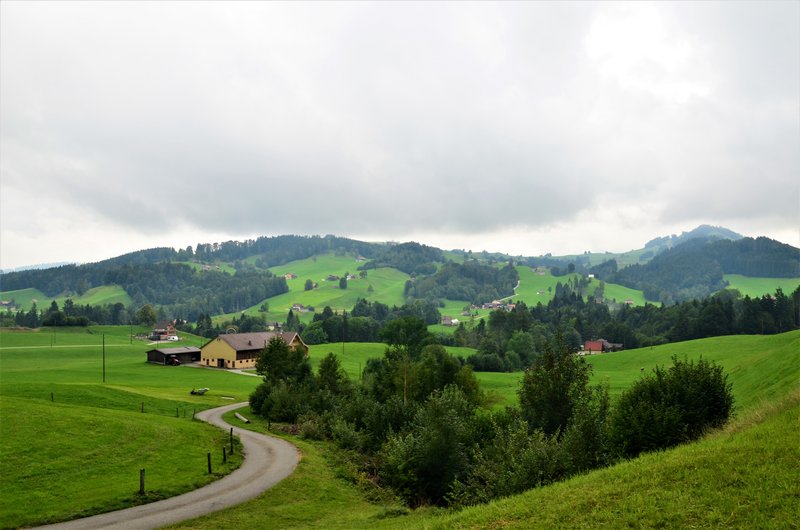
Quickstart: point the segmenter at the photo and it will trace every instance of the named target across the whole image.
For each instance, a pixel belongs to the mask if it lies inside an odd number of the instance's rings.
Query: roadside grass
[[[286,439],[298,447],[302,454],[302,459],[293,473],[274,487],[252,501],[166,528],[216,529],[221,528],[366,528],[374,526],[387,518],[409,513],[389,492],[378,489],[364,476],[360,476],[337,456],[338,449],[325,442],[310,442],[268,430],[263,420],[252,420],[256,415],[245,413],[251,420],[251,424],[243,424],[231,414],[223,416],[227,422],[240,427]]]
[[[749,277],[736,274],[727,274],[722,277],[730,283],[727,288],[739,290],[743,296],[748,295],[752,298],[759,297],[766,294],[774,294],[777,288],[781,288],[788,297],[800,284],[800,278],[773,278]]]
[[[87,406],[82,404],[97,397],[90,392],[72,392],[64,387],[58,393],[57,401],[0,396],[0,477],[0,527],[5,528],[55,522],[123,508],[180,494],[217,479],[239,466],[243,460],[238,451],[222,465],[222,448],[228,441],[226,433],[199,421],[192,421],[190,412],[187,418],[164,415],[117,409],[119,402],[104,401],[101,406]],[[138,494],[140,469],[145,469],[145,495]],[[212,454],[212,475],[207,474],[207,452]]]
[[[103,512],[182,493],[210,481],[240,465],[235,457],[226,468],[219,467],[222,445],[228,442],[224,432],[192,418],[193,412],[246,399],[261,380],[214,369],[160,366],[146,363],[146,351],[156,346],[130,338],[130,326],[102,326],[86,328],[59,328],[53,345],[52,330],[26,331],[0,330],[0,498],[0,528],[39,524]],[[142,500],[138,494],[138,469],[146,468],[146,494]],[[102,337],[106,343],[106,384],[102,382]],[[206,453],[211,451],[215,475],[207,475]],[[211,388],[204,396],[189,395],[192,388]],[[202,338],[186,338],[199,343]]]

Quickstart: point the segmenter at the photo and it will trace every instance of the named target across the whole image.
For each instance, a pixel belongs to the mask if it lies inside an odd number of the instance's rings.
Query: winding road
[[[243,445],[245,457],[243,464],[235,471],[221,479],[196,490],[174,497],[155,502],[126,509],[42,527],[49,529],[122,529],[127,530],[152,529],[190,519],[236,505],[256,497],[292,473],[301,458],[296,447],[286,441],[232,426],[222,420],[223,414],[248,404],[244,402],[202,411],[195,417],[226,430],[232,427],[234,434],[238,435]]]

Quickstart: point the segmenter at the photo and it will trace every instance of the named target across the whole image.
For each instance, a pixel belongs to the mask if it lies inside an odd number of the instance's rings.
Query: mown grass
[[[131,410],[119,410],[120,401],[104,401],[101,406],[95,406],[92,393],[82,393],[79,398],[63,388],[55,402],[34,398],[0,396],[0,441],[0,527],[5,528],[59,521],[127,507],[179,494],[194,489],[226,474],[240,465],[242,458],[239,450],[223,466],[221,450],[228,440],[225,432],[190,418],[175,417]],[[140,469],[145,469],[145,495],[138,494]],[[206,455],[211,452],[213,474],[208,475]]]
[[[220,370],[147,364],[145,352],[155,346],[130,338],[130,327],[98,327],[29,331],[0,331],[0,516],[0,528],[46,523],[116,509],[189,491],[238,466],[236,457],[225,468],[219,467],[222,445],[228,440],[224,432],[192,419],[193,412],[237,401],[245,401],[260,380]],[[138,469],[146,468],[146,496],[138,497]],[[106,341],[106,383],[102,382],[102,337]],[[215,475],[207,475],[206,453],[211,451]],[[204,396],[191,396],[191,388],[210,387]],[[187,337],[185,342],[202,342],[200,337]]]
[[[734,274],[727,274],[722,277],[729,282],[728,289],[736,289],[740,291],[743,296],[747,295],[752,298],[759,297],[766,294],[774,294],[779,287],[788,297],[800,284],[800,278],[772,278],[750,277]]]

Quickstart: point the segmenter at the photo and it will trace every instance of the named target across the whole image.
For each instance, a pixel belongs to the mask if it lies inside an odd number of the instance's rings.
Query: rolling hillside
[[[264,497],[229,510],[184,523],[173,528],[212,529],[223,527],[259,527],[265,524],[282,528],[512,528],[730,528],[792,528],[796,522],[796,508],[800,490],[796,477],[800,471],[800,449],[797,444],[796,426],[800,420],[800,331],[769,337],[725,337],[625,352],[609,357],[606,366],[597,368],[597,373],[620,374],[619,390],[634,380],[642,368],[667,361],[678,345],[691,357],[717,358],[729,371],[738,405],[736,418],[724,429],[710,434],[698,442],[655,453],[494,502],[452,512],[424,508],[413,511],[401,508],[386,500],[371,500],[360,487],[341,479],[336,471],[341,462],[332,458],[327,446],[298,441],[305,456],[298,471]]]

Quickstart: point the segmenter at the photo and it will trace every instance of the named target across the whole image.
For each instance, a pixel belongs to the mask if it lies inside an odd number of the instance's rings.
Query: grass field
[[[725,369],[734,385],[733,389],[737,410],[753,406],[752,398],[769,400],[786,393],[800,380],[800,331],[785,334],[768,336],[736,336],[718,337],[664,345],[651,348],[624,351],[586,357],[593,368],[592,382],[606,384],[613,399],[642,375],[642,371],[648,372],[656,366],[669,366],[673,355],[683,358],[694,359],[702,358],[717,362]],[[522,376],[522,372],[506,373],[492,373],[478,372],[477,376],[482,388],[492,393],[498,407],[518,403],[517,393]]]
[[[212,369],[147,365],[145,352],[154,346],[130,338],[130,327],[98,327],[20,332],[0,331],[0,524],[0,528],[26,526],[115,509],[191,490],[229,471],[241,461],[233,458],[225,469],[221,465],[221,446],[228,440],[224,432],[192,419],[192,412],[237,401],[246,401],[260,379]],[[146,468],[146,496],[138,497],[138,469]],[[207,475],[206,452],[212,452],[215,474]],[[190,396],[191,388],[210,387],[204,396]],[[106,380],[103,384],[103,335],[105,339]],[[179,344],[199,344],[203,338],[188,338]]]
[[[292,262],[269,269],[278,276],[293,273],[297,278],[287,280],[288,292],[265,300],[246,310],[245,314],[258,315],[262,302],[266,302],[270,309],[264,314],[269,321],[285,321],[289,309],[296,303],[313,307],[319,312],[327,305],[336,311],[345,310],[350,311],[359,298],[381,302],[390,306],[404,304],[403,291],[404,285],[409,276],[395,269],[383,268],[368,270],[366,279],[358,277],[357,267],[362,264],[350,256],[340,256],[330,253]],[[339,289],[339,281],[325,281],[328,275],[343,276],[346,272],[355,275],[356,279],[348,281],[347,289]],[[316,289],[305,291],[305,283],[308,278],[319,285]],[[312,319],[313,313],[302,312],[298,315],[304,323]],[[235,314],[215,315],[214,321],[230,320]]]
[[[728,288],[739,290],[743,296],[748,295],[752,298],[759,297],[766,294],[774,294],[777,288],[781,288],[788,297],[800,284],[800,278],[766,278],[748,277],[740,275],[727,274],[722,277],[729,282]]]
[[[29,310],[35,300],[38,310],[47,309],[54,299],[61,309],[65,300],[70,297],[76,305],[100,305],[122,303],[127,306],[133,302],[130,297],[121,287],[114,285],[109,285],[92,288],[88,290],[82,295],[63,296],[49,297],[37,289],[26,289],[0,292],[0,299],[10,301],[14,300],[18,307]]]
[[[327,444],[297,442],[305,457],[295,473],[268,493],[249,503],[176,526],[197,529],[236,528],[645,528],[795,528],[800,487],[796,479],[800,470],[800,448],[797,443],[797,426],[800,422],[800,358],[800,331],[769,337],[726,337],[683,343],[679,351],[666,347],[628,351],[602,357],[608,359],[596,379],[606,378],[620,389],[639,376],[641,367],[668,362],[673,352],[715,358],[729,371],[737,401],[737,416],[725,429],[710,434],[699,442],[652,454],[491,503],[455,512],[426,508],[409,512],[391,499],[370,500],[367,488],[360,487],[337,471],[339,464]],[[484,389],[491,390],[492,380],[503,386],[502,376],[519,374],[479,374]],[[262,431],[265,425],[257,423],[253,428]]]

